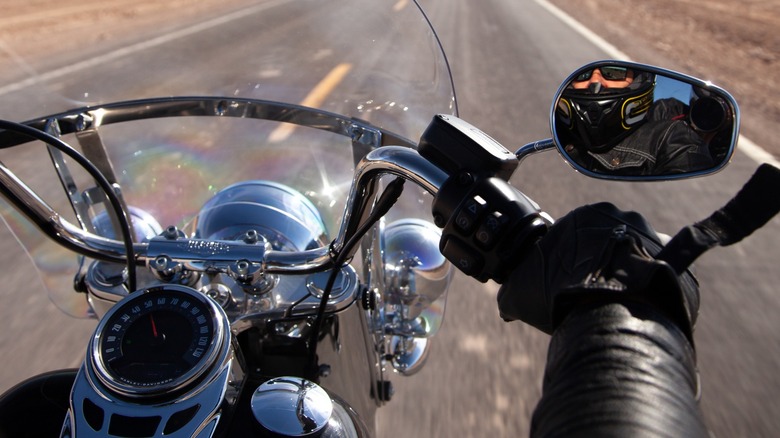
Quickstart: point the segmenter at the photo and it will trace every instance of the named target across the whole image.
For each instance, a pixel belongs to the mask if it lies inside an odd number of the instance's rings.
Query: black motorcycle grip
[[[602,303],[574,310],[554,332],[549,348],[542,397],[534,413],[531,428],[531,437],[599,437],[603,436],[626,437],[708,437],[707,431],[697,402],[698,386],[694,351],[684,335],[671,321],[645,304]]]

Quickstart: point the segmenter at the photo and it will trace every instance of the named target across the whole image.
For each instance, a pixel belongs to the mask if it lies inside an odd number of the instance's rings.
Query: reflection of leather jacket
[[[572,145],[566,145],[566,150],[572,158],[588,169],[603,173],[627,175],[653,175],[688,172],[712,167],[713,163],[708,148],[701,138],[683,120],[649,120],[629,136],[607,152],[595,153],[577,149]]]
[[[714,164],[708,147],[701,137],[683,120],[687,109],[676,99],[663,99],[655,102],[649,111],[646,121],[626,138],[606,152],[598,153],[576,148],[573,144],[569,143],[566,135],[560,136],[564,141],[566,151],[574,161],[588,169],[600,173],[624,175],[658,175],[689,172],[711,168]]]

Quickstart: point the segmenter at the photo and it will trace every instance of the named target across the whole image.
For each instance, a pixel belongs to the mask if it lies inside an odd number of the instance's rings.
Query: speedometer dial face
[[[207,297],[185,287],[167,286],[136,293],[119,303],[100,323],[93,347],[99,377],[110,386],[123,392],[138,394],[174,388],[194,378],[205,368],[218,340],[216,333],[219,321],[215,313],[215,306]]]

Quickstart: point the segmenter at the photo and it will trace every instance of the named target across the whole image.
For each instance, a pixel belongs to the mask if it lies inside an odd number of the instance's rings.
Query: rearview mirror
[[[554,140],[561,154],[577,170],[590,176],[611,179],[644,180],[674,179],[705,175],[722,169],[728,162],[734,150],[738,134],[739,118],[738,106],[732,96],[724,90],[709,83],[675,72],[646,65],[617,61],[601,61],[584,66],[570,75],[558,90],[551,112],[551,127]]]

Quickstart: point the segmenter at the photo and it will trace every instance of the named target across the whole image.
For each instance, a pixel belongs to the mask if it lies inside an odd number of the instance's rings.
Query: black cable
[[[131,226],[125,211],[111,184],[95,165],[64,141],[45,132],[23,124],[0,119],[0,129],[20,133],[41,141],[63,152],[83,167],[104,191],[112,207],[115,211],[124,243],[127,261],[128,281],[129,292],[133,292],[136,287],[136,269]],[[6,146],[0,144],[0,149],[10,148],[17,145]]]
[[[322,295],[318,311],[313,324],[309,342],[309,370],[313,381],[317,376],[317,357],[316,353],[318,338],[330,294],[336,279],[347,257],[362,238],[379,219],[386,214],[395,203],[403,191],[404,179],[399,177],[391,182],[380,197],[366,220],[342,247],[335,257],[332,269]]]

